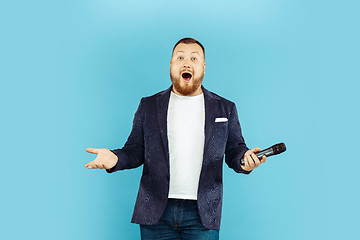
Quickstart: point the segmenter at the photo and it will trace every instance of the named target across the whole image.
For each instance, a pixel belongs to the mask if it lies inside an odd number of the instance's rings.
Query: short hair
[[[197,44],[202,48],[204,55],[204,59],[205,57],[205,50],[202,44],[198,41],[193,38],[184,38],[180,40],[175,44],[175,45],[173,49],[172,54],[173,54],[175,49],[177,45],[181,43],[188,44]]]

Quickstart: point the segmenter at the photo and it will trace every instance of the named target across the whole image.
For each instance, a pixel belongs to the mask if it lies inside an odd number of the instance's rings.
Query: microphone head
[[[286,147],[284,143],[278,143],[280,144],[276,144],[272,147],[273,149],[274,154],[279,154],[285,151],[286,151]]]

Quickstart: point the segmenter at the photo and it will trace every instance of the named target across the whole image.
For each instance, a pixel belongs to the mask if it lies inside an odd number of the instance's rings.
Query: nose
[[[183,67],[183,68],[188,69],[190,69],[191,68],[189,63],[187,62],[189,61],[185,61]]]

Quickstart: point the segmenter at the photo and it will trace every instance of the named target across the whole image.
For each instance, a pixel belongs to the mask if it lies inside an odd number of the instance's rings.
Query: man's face
[[[193,96],[201,94],[202,92],[201,86],[205,70],[205,65],[206,65],[202,48],[197,44],[189,44],[179,43],[174,50],[172,58],[170,62],[170,74],[171,80],[173,84],[173,91],[180,95],[189,96]]]

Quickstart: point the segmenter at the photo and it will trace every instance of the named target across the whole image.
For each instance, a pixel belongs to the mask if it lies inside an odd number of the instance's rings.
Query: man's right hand
[[[112,152],[108,149],[99,149],[87,148],[86,151],[90,153],[97,154],[97,156],[94,160],[90,162],[85,165],[88,169],[109,169],[113,167],[117,164],[118,160],[118,157]]]

